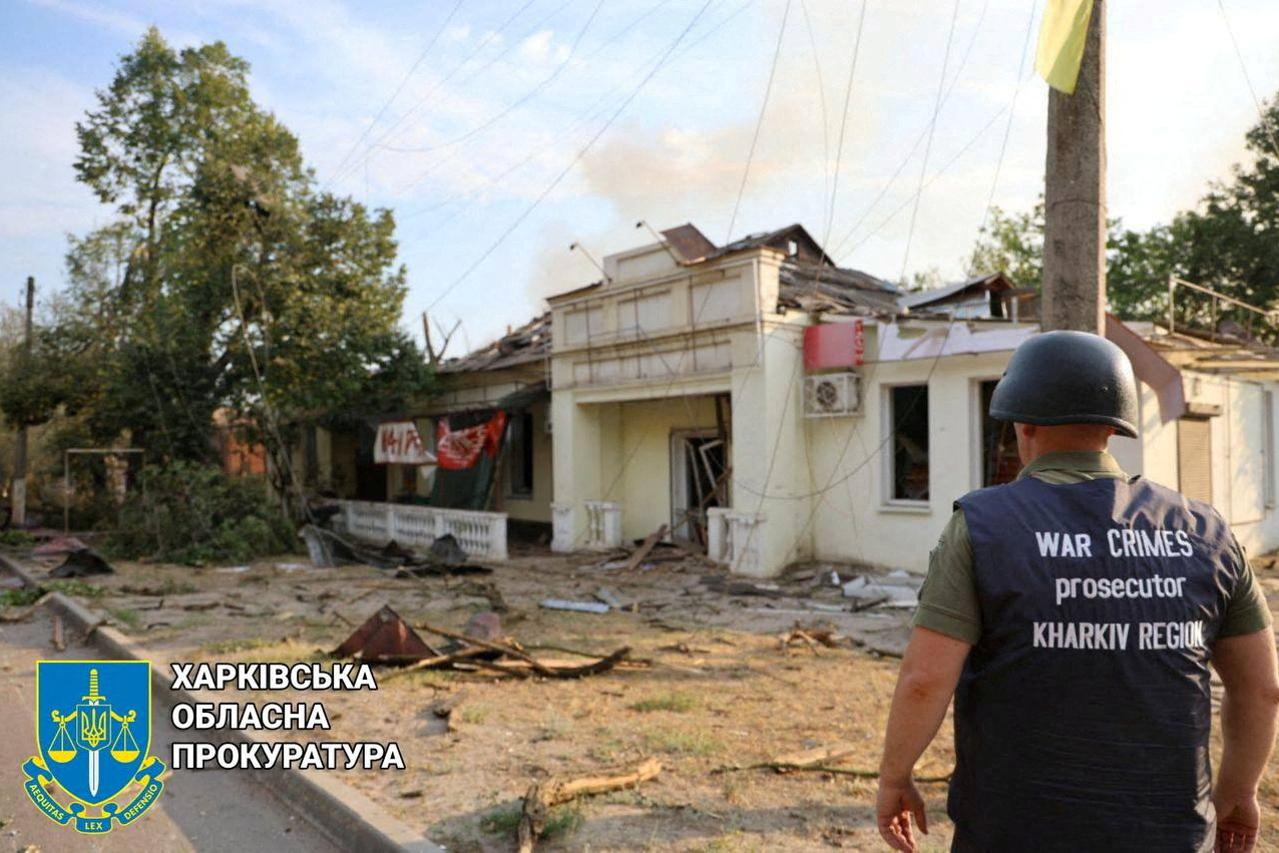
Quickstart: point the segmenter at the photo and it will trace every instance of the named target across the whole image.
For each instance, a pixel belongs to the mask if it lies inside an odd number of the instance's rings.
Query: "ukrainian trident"
[[[75,820],[74,828],[83,833],[101,833],[133,822],[155,802],[164,786],[160,778],[166,768],[158,758],[147,755],[150,739],[150,663],[135,661],[42,661],[37,663],[37,739],[40,752],[24,764],[27,794],[39,809],[60,825]],[[136,785],[133,798],[125,805],[113,801]],[[57,788],[71,799],[63,805]],[[92,806],[99,814],[89,813]]]

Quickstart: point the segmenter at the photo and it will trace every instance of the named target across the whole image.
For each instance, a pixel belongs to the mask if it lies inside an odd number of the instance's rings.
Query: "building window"
[[[1013,422],[995,420],[990,414],[990,403],[998,380],[982,381],[980,387],[981,449],[981,487],[1007,483],[1015,480],[1021,468]]]
[[[891,387],[889,399],[889,415],[892,433],[891,440],[891,490],[890,499],[894,501],[925,502],[929,500],[929,450],[928,389],[926,385]]]
[[[532,496],[534,471],[533,454],[533,417],[530,411],[512,413],[508,425],[507,472],[508,496],[526,498]]]

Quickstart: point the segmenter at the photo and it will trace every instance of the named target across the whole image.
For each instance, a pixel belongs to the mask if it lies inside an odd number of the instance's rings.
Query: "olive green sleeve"
[[[962,511],[956,510],[946,525],[936,546],[931,553],[928,573],[919,593],[920,603],[912,624],[973,644],[977,644],[981,634],[981,619],[973,565],[973,554],[968,529]]]
[[[1271,613],[1262,588],[1256,579],[1252,569],[1237,541],[1234,545],[1235,552],[1242,565],[1242,570],[1234,590],[1228,603],[1221,627],[1218,633],[1218,638],[1251,634],[1271,626]]]

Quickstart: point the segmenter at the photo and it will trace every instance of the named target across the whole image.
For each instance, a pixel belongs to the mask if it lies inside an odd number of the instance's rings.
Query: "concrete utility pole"
[[[1049,88],[1045,193],[1045,225],[1042,304],[1043,329],[1069,329],[1103,333],[1106,293],[1105,12],[1106,0],[1095,0],[1089,24],[1077,84],[1073,95]]]
[[[15,448],[14,467],[10,493],[11,499],[11,524],[15,527],[20,527],[26,524],[26,477],[28,462],[28,427],[23,423],[19,428]],[[22,370],[30,369],[30,357],[32,345],[34,298],[35,286],[34,277],[28,276],[26,283],[25,315],[23,359]]]

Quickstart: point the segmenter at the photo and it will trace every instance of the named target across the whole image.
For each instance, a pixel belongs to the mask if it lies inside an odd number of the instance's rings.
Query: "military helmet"
[[[1016,349],[991,398],[990,416],[998,420],[1043,425],[1082,423],[1104,424],[1113,427],[1124,436],[1136,437],[1138,416],[1137,389],[1132,366],[1126,354],[1115,344],[1098,335],[1077,331],[1052,331],[1035,335]]]

